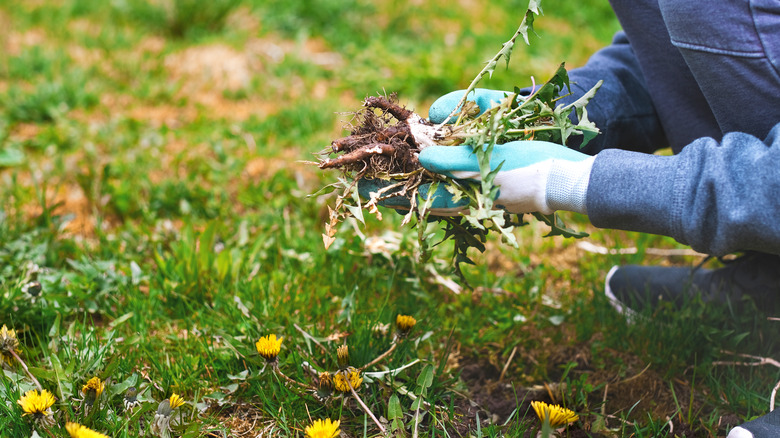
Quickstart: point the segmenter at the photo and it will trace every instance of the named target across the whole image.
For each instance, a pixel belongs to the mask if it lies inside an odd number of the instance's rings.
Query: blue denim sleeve
[[[612,44],[596,52],[584,66],[569,71],[572,95],[563,99],[564,104],[572,102],[588,91],[600,80],[605,81],[587,107],[588,118],[600,128],[601,134],[579,150],[592,156],[603,149],[620,147],[624,149],[651,153],[668,145],[664,133],[647,89],[646,83],[635,55],[624,33],[619,31],[613,39]],[[580,144],[576,143],[568,146],[578,149]]]
[[[745,133],[728,133],[719,143],[711,138],[698,139],[673,156],[659,156],[620,150],[605,150],[597,155],[591,173],[586,202],[591,222],[596,226],[657,234],[670,236],[700,252],[716,255],[722,255],[741,250],[752,250],[780,254],[780,174],[780,124],[776,124],[764,141]]]

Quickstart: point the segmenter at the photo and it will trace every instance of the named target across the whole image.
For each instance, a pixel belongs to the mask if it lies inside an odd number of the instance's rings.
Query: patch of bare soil
[[[215,403],[210,408],[216,415],[221,427],[211,433],[206,432],[208,437],[232,438],[245,437],[266,436],[273,422],[264,417],[263,413],[255,405],[247,403],[230,403],[221,407]],[[224,436],[222,427],[228,430],[228,434]]]
[[[502,371],[488,359],[489,353],[483,353],[460,360],[459,370],[461,379],[468,389],[468,399],[461,402],[461,409],[465,414],[464,421],[474,422],[475,413],[480,411],[480,417],[503,425],[517,409],[521,418],[526,413],[534,417],[530,403],[535,400],[558,404],[565,404],[579,414],[580,420],[568,427],[569,437],[588,436],[594,437],[614,436],[614,431],[624,424],[636,421],[644,422],[649,417],[669,422],[674,436],[690,438],[713,436],[700,424],[686,424],[678,411],[682,409],[688,413],[688,403],[692,401],[691,412],[700,412],[704,404],[704,394],[694,393],[692,398],[690,384],[680,379],[666,379],[634,356],[612,350],[600,353],[611,357],[606,368],[594,369],[591,342],[568,346],[543,344],[544,352],[538,352],[537,357],[544,359],[547,381],[529,383],[518,367],[510,367],[501,379]],[[595,389],[587,395],[589,406],[571,406],[571,390],[566,383],[578,381],[582,378]],[[735,414],[720,418],[718,436],[724,436],[730,428],[741,422]],[[572,362],[576,364],[570,371],[567,379],[561,381],[563,367]]]
[[[243,53],[223,44],[213,44],[211,45],[190,47],[180,52],[172,53],[165,58],[164,65],[173,78],[180,78],[185,80],[182,92],[190,96],[204,89],[228,90],[234,91],[247,87],[250,83],[253,71],[259,70],[259,65]]]
[[[80,186],[75,184],[62,184],[55,187],[47,187],[46,194],[47,206],[52,209],[52,214],[66,217],[67,221],[64,225],[63,230],[64,236],[78,236],[82,238],[89,238],[94,237],[95,228],[97,224],[92,211],[92,207]],[[25,214],[31,218],[39,216],[43,213],[43,209],[40,205],[34,204],[30,204]]]
[[[10,56],[19,56],[23,50],[27,48],[42,45],[46,39],[46,33],[41,29],[32,29],[21,33],[13,31],[9,32],[4,40],[6,54]]]

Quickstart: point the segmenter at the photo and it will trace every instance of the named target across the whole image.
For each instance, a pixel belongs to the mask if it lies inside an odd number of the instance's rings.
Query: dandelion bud
[[[151,429],[152,433],[159,435],[169,436],[170,429],[171,415],[173,411],[170,399],[165,399],[159,403],[158,408],[151,425]]]
[[[38,281],[30,281],[22,286],[22,292],[29,294],[33,298],[39,296],[42,290],[42,284]]]
[[[19,343],[15,330],[9,330],[4,324],[0,330],[0,364],[1,366],[4,360],[11,364],[15,354],[17,352]]]
[[[156,416],[170,417],[172,410],[169,399],[165,399],[159,403],[158,408],[156,412]]]
[[[398,336],[402,338],[406,337],[414,326],[415,326],[417,321],[414,317],[407,315],[401,315],[399,314],[396,319],[396,324]]]
[[[333,386],[333,380],[331,375],[328,371],[324,371],[318,374],[318,387],[322,390],[332,390]]]
[[[342,369],[346,368],[349,364],[349,350],[347,344],[340,346],[337,350],[337,360],[339,368]]]

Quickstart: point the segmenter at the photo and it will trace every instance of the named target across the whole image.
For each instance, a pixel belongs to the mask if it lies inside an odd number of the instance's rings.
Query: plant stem
[[[21,358],[16,352],[11,349],[10,351],[11,353],[21,365],[24,370],[27,374],[30,377],[41,392],[43,391],[43,389],[41,385],[37,379],[32,375],[24,361]]]
[[[367,368],[376,364],[384,359],[388,356],[394,351],[398,344],[397,339],[393,341],[393,342],[389,349],[373,360],[359,369],[361,372]]]
[[[522,26],[519,27],[510,40],[504,43],[501,50],[491,59],[472,81],[466,90],[458,103],[453,109],[449,116],[435,128],[439,129],[451,119],[460,109],[467,100],[468,94],[475,89],[477,85],[485,75],[491,74],[495,69],[498,62],[505,55],[508,61],[512,46],[514,45],[516,39],[522,32]],[[462,111],[455,124],[456,126],[460,124],[463,116]]]
[[[286,381],[299,387],[308,390],[314,390],[316,389],[308,385],[297,381],[285,375],[278,367],[279,366],[274,366],[273,369],[276,374],[286,380]]]
[[[365,404],[357,393],[354,389],[349,381],[349,379],[345,379],[347,384],[349,387],[352,394],[366,413],[374,422],[377,425],[383,435],[385,433],[385,429],[375,416]]]
[[[552,437],[552,429],[549,418],[545,418],[543,422],[542,427],[540,433],[541,438],[548,438]]]
[[[528,132],[541,131],[560,130],[561,128],[557,126],[529,126],[531,127],[520,129],[510,129],[505,132],[505,134],[522,134]]]

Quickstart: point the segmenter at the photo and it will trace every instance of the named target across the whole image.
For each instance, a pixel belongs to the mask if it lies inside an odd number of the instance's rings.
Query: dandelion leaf
[[[566,237],[580,238],[587,237],[589,233],[583,232],[579,232],[566,226],[556,213],[554,213],[547,215],[536,212],[532,214],[538,219],[551,227],[551,231],[543,237],[548,237],[560,235]]]
[[[526,44],[530,46],[530,42],[528,36],[528,32],[530,31],[535,33],[533,26],[535,15],[542,15],[541,0],[530,0],[527,10],[518,30],[518,31],[522,36]]]

